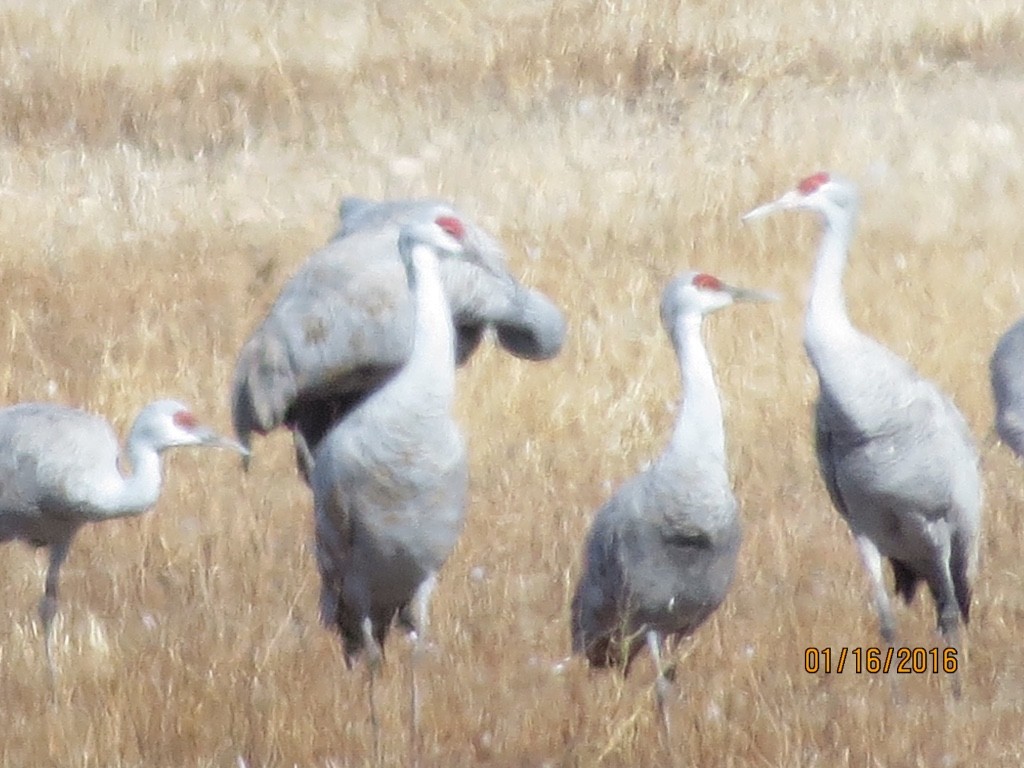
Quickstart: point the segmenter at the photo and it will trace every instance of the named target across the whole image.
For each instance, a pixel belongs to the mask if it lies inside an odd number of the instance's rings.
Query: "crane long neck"
[[[96,489],[89,505],[91,514],[103,519],[140,515],[156,504],[161,490],[162,478],[160,453],[147,438],[140,436],[133,427],[126,444],[124,453],[131,466],[131,470],[123,476],[119,475],[112,481],[105,481]]]
[[[710,456],[719,460],[724,466],[725,456],[725,443],[721,405],[710,360],[701,334],[702,318],[700,314],[684,314],[676,319],[672,331],[672,338],[680,368],[683,387],[682,402],[669,449],[670,454],[681,457],[689,456],[694,453],[705,458]]]
[[[413,348],[408,360],[394,380],[392,390],[397,395],[415,397],[420,403],[436,403],[447,409],[454,397],[455,377],[455,356],[454,333],[450,311],[442,283],[438,259],[432,248],[421,244],[412,244],[407,251],[410,267],[410,286],[413,294],[414,314]]]
[[[845,271],[849,246],[854,228],[854,214],[824,216],[824,225],[813,276],[805,320],[804,339],[807,350],[816,365],[820,362],[820,357],[826,350],[843,348],[844,342],[856,334],[848,315],[843,287],[843,278]]]

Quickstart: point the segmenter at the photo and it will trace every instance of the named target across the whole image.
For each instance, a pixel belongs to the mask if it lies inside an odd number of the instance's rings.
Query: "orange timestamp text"
[[[958,653],[956,648],[894,647],[883,648],[875,647],[840,647],[835,649],[828,647],[806,647],[804,657],[804,670],[810,674],[840,674],[847,670],[855,673],[886,674],[894,670],[897,674],[956,673],[958,666]]]

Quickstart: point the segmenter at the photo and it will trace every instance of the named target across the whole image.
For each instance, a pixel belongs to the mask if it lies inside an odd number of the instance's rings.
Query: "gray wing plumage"
[[[465,224],[467,250],[473,248],[487,269],[456,259],[445,260],[441,272],[457,332],[457,357],[463,363],[479,343],[488,324],[496,326],[499,341],[514,354],[529,359],[548,359],[559,352],[566,330],[562,314],[546,296],[521,286],[505,269],[503,252],[495,240],[444,203],[429,201],[374,202],[348,197],[342,204],[343,224],[337,235],[290,279],[266,316],[241,349],[235,369],[232,391],[232,411],[236,434],[248,446],[252,432],[264,434],[284,424],[295,427],[305,440],[307,450],[311,453],[328,428],[402,367],[411,350],[412,311],[397,247],[399,228],[408,221],[445,214],[459,216]]]
[[[404,611],[419,585],[442,566],[454,547],[463,523],[468,481],[465,447],[457,428],[450,419],[429,416],[419,419],[406,412],[389,423],[372,407],[378,404],[369,400],[366,407],[333,428],[317,450],[312,479],[314,493],[318,566],[322,575],[321,620],[340,631],[350,665],[362,648],[361,617],[370,616],[378,645],[382,646],[395,615]]]
[[[243,346],[236,364],[232,394],[232,412],[236,432],[246,445],[252,432],[265,433],[281,425],[300,421],[303,404],[336,399],[357,401],[361,394],[374,389],[396,371],[410,354],[413,316],[407,293],[404,270],[398,258],[390,258],[394,234],[388,230],[376,230],[333,241],[315,254],[285,286],[267,316]]]
[[[573,648],[596,666],[623,664],[627,669],[634,655],[642,648],[643,633],[649,629],[680,638],[694,632],[724,600],[733,578],[740,541],[740,531],[735,502],[723,472],[724,483],[707,483],[708,476],[695,466],[688,471],[675,467],[656,467],[626,483],[597,514],[587,540],[584,567],[571,607]]]
[[[821,471],[832,501],[856,534],[867,535],[892,563],[898,593],[910,601],[921,578],[934,586],[941,575],[935,562],[944,536],[934,526],[948,527],[952,550],[950,568],[963,614],[968,615],[969,580],[975,565],[982,493],[977,453],[967,424],[951,400],[890,351],[865,337],[856,362],[845,366],[843,376],[824,380],[816,411],[816,448]]]
[[[387,226],[398,227],[420,219],[433,218],[442,213],[456,216],[467,226],[465,239],[468,250],[476,253],[486,267],[485,271],[449,263],[442,271],[458,337],[457,359],[461,365],[481,341],[484,329],[490,324],[495,327],[500,344],[514,355],[531,360],[547,360],[558,354],[564,341],[565,325],[563,315],[545,295],[522,286],[507,272],[505,252],[496,240],[455,208],[440,200],[371,201],[363,198],[349,197],[342,200],[339,212],[341,223],[335,239],[360,231]]]
[[[38,546],[69,539],[81,524],[87,520],[89,511],[84,503],[76,504],[74,499],[85,496],[83,489],[104,471],[117,473],[118,443],[110,427],[103,419],[79,410],[57,405],[25,403],[0,410],[0,541],[21,539]]]
[[[1024,319],[1021,319],[1009,328],[999,340],[990,361],[990,377],[996,411],[996,428],[1000,437],[1020,458],[1024,458]]]
[[[339,208],[339,227],[334,236],[337,239],[361,230],[375,229],[385,225],[401,225],[412,222],[423,216],[429,217],[434,210],[449,210],[463,221],[465,217],[460,215],[445,202],[435,199],[414,199],[383,201],[377,201],[359,197],[350,196],[342,199]],[[495,245],[495,250],[500,254],[500,249]]]
[[[822,389],[817,407],[816,420],[823,474],[835,476],[836,492],[848,501],[853,493],[879,498],[901,498],[914,512],[947,515],[951,507],[976,507],[980,489],[977,470],[977,453],[968,426],[954,404],[935,385],[919,376],[908,364],[883,347],[873,343],[845,371],[841,381],[821,379]]]

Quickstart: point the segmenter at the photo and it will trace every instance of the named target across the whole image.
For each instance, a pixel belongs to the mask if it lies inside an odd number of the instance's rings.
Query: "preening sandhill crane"
[[[573,652],[585,654],[592,666],[623,665],[626,672],[645,641],[657,667],[657,704],[664,728],[668,726],[663,703],[670,682],[661,655],[664,640],[677,640],[694,632],[721,604],[731,584],[740,541],[740,524],[727,470],[721,406],[711,363],[701,335],[702,317],[735,302],[770,300],[768,295],[727,285],[709,274],[688,273],[673,279],[662,293],[661,320],[672,341],[681,370],[683,397],[669,445],[649,469],[627,481],[596,514],[585,545],[583,570],[570,608]]]
[[[50,647],[53,620],[58,604],[59,573],[76,532],[86,523],[139,515],[157,503],[162,483],[161,452],[176,446],[228,447],[244,453],[244,448],[234,441],[220,436],[201,424],[184,404],[168,399],[155,401],[142,408],[132,426],[122,454],[132,471],[123,475],[118,466],[121,453],[117,438],[109,424],[97,415],[62,405],[26,403],[0,409],[0,542],[20,539],[38,547],[49,547],[49,566],[39,610],[43,631],[45,657],[52,679],[53,667]]]
[[[1016,454],[1020,458],[1024,459],[1024,319],[1021,319],[1007,330],[998,342],[990,361],[990,375],[996,410],[996,428],[999,436]]]
[[[398,246],[412,298],[413,349],[399,371],[333,426],[317,448],[311,476],[315,510],[316,551],[322,584],[320,605],[323,622],[339,631],[349,668],[364,653],[369,661],[371,718],[377,738],[372,691],[373,673],[381,661],[385,639],[395,618],[413,636],[411,740],[416,758],[418,711],[415,665],[427,626],[428,603],[438,573],[457,541],[462,525],[468,478],[465,447],[451,413],[455,383],[454,330],[442,283],[438,256],[462,255],[465,230],[460,220],[445,214],[428,223],[405,224],[399,236]]]
[[[444,260],[441,275],[456,330],[456,359],[461,365],[478,346],[488,325],[495,328],[499,344],[518,357],[541,361],[557,355],[564,341],[565,323],[561,313],[546,296],[521,286],[506,270],[504,253],[497,241],[445,202],[425,200],[378,202],[348,197],[341,205],[342,227],[332,240],[313,255],[285,285],[269,312],[241,349],[235,370],[232,392],[232,411],[236,434],[248,448],[253,431],[262,435],[284,424],[294,431],[298,468],[307,479],[312,454],[328,428],[396,372],[409,357],[414,314],[397,245],[403,225],[434,222],[439,216],[457,219],[464,224],[463,258]]]
[[[561,349],[565,335],[565,322],[559,309],[543,294],[524,288],[507,273],[505,252],[497,241],[448,204],[439,200],[410,200],[376,201],[355,197],[345,197],[339,207],[340,226],[333,239],[342,238],[355,232],[425,222],[443,215],[457,218],[464,226],[463,250],[467,257],[460,262],[442,262],[442,280],[453,316],[456,334],[456,362],[462,365],[478,346],[487,327],[493,326],[500,345],[512,354],[525,360],[542,361],[553,358]],[[474,265],[484,269],[484,274],[471,269]]]
[[[982,498],[978,455],[967,425],[952,401],[892,352],[854,327],[848,317],[842,281],[858,208],[858,193],[851,181],[821,171],[801,181],[795,190],[744,215],[746,221],[783,210],[806,210],[818,213],[824,226],[805,316],[804,345],[819,378],[820,393],[816,408],[816,450],[821,472],[833,504],[849,525],[870,578],[884,641],[893,643],[894,623],[882,570],[882,556],[890,559],[897,594],[910,604],[920,580],[927,584],[937,605],[939,629],[947,643],[955,645],[960,617],[968,622],[972,580],[976,569]]]

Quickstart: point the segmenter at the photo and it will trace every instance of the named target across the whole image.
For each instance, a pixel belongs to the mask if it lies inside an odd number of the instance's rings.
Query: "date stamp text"
[[[954,674],[958,667],[957,648],[893,647],[884,648],[874,647],[807,647],[804,654],[804,670],[810,674],[841,674],[847,671],[856,673],[887,674],[892,671],[898,674]]]

